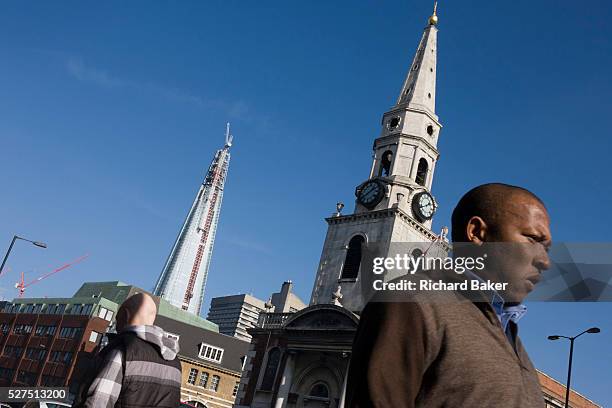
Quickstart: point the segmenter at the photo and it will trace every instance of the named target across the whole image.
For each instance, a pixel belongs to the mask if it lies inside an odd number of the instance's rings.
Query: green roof
[[[176,320],[190,325],[199,327],[210,331],[219,332],[219,328],[218,325],[201,317],[172,305],[164,299],[160,299],[158,310],[158,315],[161,315],[170,319]]]
[[[71,298],[15,298],[12,303],[19,304],[98,304],[111,310],[116,312],[119,306],[125,299],[133,294],[146,291],[136,286],[127,284],[120,281],[110,281],[106,282],[85,282]],[[158,314],[171,319],[214,332],[219,332],[218,325],[203,318],[174,306],[165,300],[158,297],[154,297],[159,299]]]

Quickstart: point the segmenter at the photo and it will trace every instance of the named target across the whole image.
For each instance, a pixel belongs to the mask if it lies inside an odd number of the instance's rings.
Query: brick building
[[[76,296],[72,298],[20,299],[6,303],[0,313],[0,386],[14,385],[19,386],[67,386],[78,360],[86,358],[98,344],[113,318],[118,305],[102,297],[90,298]]]
[[[540,371],[538,371],[538,375],[543,394],[546,402],[546,408],[564,408],[566,388],[565,385],[559,382],[551,377]],[[571,408],[601,408],[601,406],[595,403],[572,389],[569,396],[569,404]]]
[[[73,392],[78,388],[84,370],[104,335],[114,323],[115,314],[120,304],[128,297],[145,290],[115,280],[114,282],[85,283],[71,298],[27,298],[4,301],[0,310],[0,386],[69,386]],[[207,338],[213,347],[221,344],[229,350],[224,358],[228,361],[240,351],[224,344],[220,337],[217,325],[202,318],[175,307],[158,297],[154,297],[158,307],[157,324],[179,337],[185,332],[189,332],[190,336],[182,336],[181,345],[191,336],[195,338]],[[240,369],[233,363],[233,375],[240,378]],[[245,354],[248,344],[244,344],[245,350],[238,358]],[[242,345],[241,341],[232,339]]]

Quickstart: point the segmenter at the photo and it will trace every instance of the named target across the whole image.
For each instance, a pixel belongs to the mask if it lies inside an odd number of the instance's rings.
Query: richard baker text
[[[473,279],[460,282],[447,282],[440,280],[435,281],[430,279],[417,281],[412,281],[404,279],[398,281],[386,282],[382,280],[375,280],[373,283],[374,290],[379,291],[387,290],[392,291],[460,291],[501,291],[506,290],[508,283],[493,282],[489,280],[484,281]]]

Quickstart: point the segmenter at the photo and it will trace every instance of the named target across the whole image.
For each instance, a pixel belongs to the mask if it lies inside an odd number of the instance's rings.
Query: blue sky
[[[1,163],[0,238],[7,246],[14,233],[49,243],[46,251],[18,242],[9,261],[10,271],[0,278],[0,297],[13,298],[20,270],[32,278],[87,252],[92,256],[82,263],[28,289],[27,296],[69,296],[85,281],[120,280],[151,289],[215,150],[222,146],[225,121],[232,122],[235,142],[206,297],[249,291],[264,299],[287,279],[294,280],[298,294],[308,301],[326,230],[324,219],[340,200],[352,211],[354,187],[369,175],[372,140],[379,134],[381,115],[395,102],[431,8],[431,1],[339,1],[330,2],[76,2],[5,2],[0,17],[0,119]],[[454,204],[466,190],[483,182],[501,181],[525,186],[540,195],[550,208],[554,238],[558,241],[609,242],[612,222],[610,171],[612,36],[612,5],[606,1],[518,1],[510,2],[440,2],[437,111],[444,126],[438,143],[441,154],[432,190],[440,206],[434,222],[436,230],[447,224]],[[536,366],[564,382],[568,344],[546,341],[548,333],[574,334],[596,324],[603,333],[581,337],[576,346],[573,386],[602,405],[611,405],[612,303],[600,304],[531,304],[520,331]]]

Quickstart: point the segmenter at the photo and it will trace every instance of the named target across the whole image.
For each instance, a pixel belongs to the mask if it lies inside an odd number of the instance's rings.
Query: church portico
[[[249,329],[254,341],[266,350],[253,358],[245,395],[252,393],[252,400],[243,399],[240,406],[285,408],[283,407],[340,407],[344,397],[345,383],[352,343],[358,324],[358,316],[342,307],[329,304],[321,304],[308,307],[286,319],[289,314],[271,313],[262,314],[257,328]],[[255,384],[254,390],[248,389]],[[257,378],[251,376],[258,374]]]

